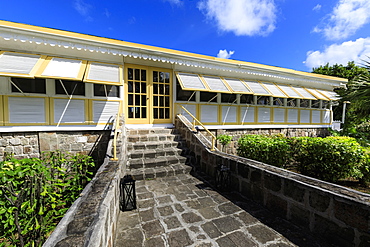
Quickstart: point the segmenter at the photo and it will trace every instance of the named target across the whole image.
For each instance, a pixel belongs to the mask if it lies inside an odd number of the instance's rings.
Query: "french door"
[[[131,124],[144,124],[167,123],[172,123],[172,75],[171,70],[157,68],[145,67],[134,65],[125,65],[125,93],[126,109],[125,113],[126,119],[126,123]]]

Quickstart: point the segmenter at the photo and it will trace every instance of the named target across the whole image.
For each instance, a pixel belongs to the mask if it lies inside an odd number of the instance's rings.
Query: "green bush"
[[[60,218],[64,215],[68,208],[78,196],[84,185],[89,180],[90,172],[87,170],[94,165],[91,158],[87,156],[81,155],[70,156],[59,152],[50,152],[44,154],[41,159],[36,158],[19,160],[12,158],[8,158],[0,164],[0,246],[41,246],[47,237],[52,231]]]
[[[225,149],[226,145],[228,145],[232,140],[232,136],[226,135],[219,135],[218,137],[217,135],[217,140],[221,143],[224,149]]]
[[[300,173],[323,180],[333,182],[350,177],[360,177],[364,175],[361,172],[361,167],[363,164],[365,157],[364,149],[354,138],[348,137],[332,137],[320,138],[301,137],[297,138],[292,138],[292,149],[294,153],[294,159],[297,163],[297,169]]]
[[[280,167],[285,167],[289,164],[290,154],[290,147],[288,138],[278,135],[273,136],[253,135],[245,135],[238,140],[238,145],[237,149],[238,155],[244,157],[266,163],[272,165]]]

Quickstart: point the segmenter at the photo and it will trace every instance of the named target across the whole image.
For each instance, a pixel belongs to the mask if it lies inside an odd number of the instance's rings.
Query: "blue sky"
[[[281,67],[310,72],[312,68],[329,63],[345,64],[353,60],[359,64],[370,57],[370,0],[364,0],[98,0],[0,0],[0,19],[11,21],[71,31],[178,50]]]

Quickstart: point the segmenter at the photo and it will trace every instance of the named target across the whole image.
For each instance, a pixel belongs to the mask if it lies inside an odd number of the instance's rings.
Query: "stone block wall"
[[[45,247],[65,247],[70,246],[103,247],[109,247],[113,246],[117,226],[118,216],[120,211],[119,206],[119,186],[120,180],[125,174],[127,161],[126,148],[126,133],[124,125],[123,117],[120,122],[120,129],[117,141],[117,161],[113,161],[108,157],[106,157],[103,164],[99,169],[95,176],[85,188],[81,194],[81,197],[76,200],[51,235],[43,245]],[[112,138],[108,145],[108,154],[112,154]]]
[[[18,132],[12,133],[0,133],[0,161],[2,161],[5,153],[12,153],[16,159],[39,157],[43,151],[52,151],[59,150],[72,153],[73,154],[79,153],[92,156],[95,161],[99,165],[103,163],[106,153],[107,147],[110,137],[110,131],[66,131],[62,132],[38,132],[22,133]]]
[[[370,246],[370,196],[366,194],[291,172],[259,162],[219,152],[210,152],[207,148],[199,134],[191,133],[190,122],[181,116],[177,116],[175,123],[176,127],[186,141],[194,156],[196,167],[209,176],[214,178],[217,164],[223,164],[229,166],[231,170],[231,189],[259,203],[265,207],[296,224],[303,226],[308,230],[325,239],[334,246]]]
[[[226,129],[228,130],[223,129],[211,130],[211,131],[216,137],[220,135],[229,135],[233,137],[231,143],[227,145],[226,150],[224,150],[221,144],[217,144],[217,149],[222,150],[230,154],[237,154],[237,143],[238,139],[244,135],[251,134],[268,135],[281,134],[288,137],[300,137],[304,136],[311,137],[324,137],[330,134],[327,128],[291,128],[287,129],[279,128],[274,129]],[[212,139],[206,131],[202,130],[202,134],[210,139]]]

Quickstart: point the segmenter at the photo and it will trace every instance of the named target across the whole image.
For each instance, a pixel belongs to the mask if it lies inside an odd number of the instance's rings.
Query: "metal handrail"
[[[116,117],[115,122],[113,144],[113,158],[110,159],[116,161],[118,160],[117,155],[117,140],[118,128],[119,118],[120,114],[118,113]]]
[[[207,133],[211,135],[212,139],[211,149],[209,150],[214,151],[215,151],[216,136],[207,129],[198,119],[189,112],[186,108],[181,105],[179,105],[188,115],[189,113],[189,116],[193,118],[193,125],[192,130],[195,131],[196,131],[195,127],[195,123],[198,122]]]

